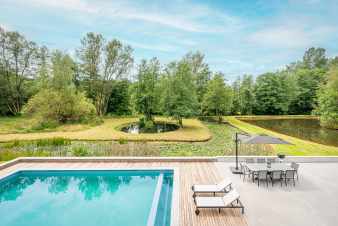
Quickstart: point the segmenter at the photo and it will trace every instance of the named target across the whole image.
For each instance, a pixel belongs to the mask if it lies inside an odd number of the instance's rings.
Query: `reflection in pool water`
[[[79,225],[83,226],[104,225],[118,226],[122,225],[129,226],[135,225],[146,226],[153,200],[153,197],[160,173],[159,171],[39,171],[24,171],[8,177],[0,181],[0,200],[1,226],[34,226],[38,225],[61,226],[70,226]],[[155,221],[159,221],[159,225],[169,226],[170,224],[171,197],[172,187],[172,174],[169,172],[164,172],[161,196]]]
[[[271,119],[267,120],[241,120],[261,127],[268,129],[281,133],[299,138],[327,145],[336,146],[338,147],[338,130],[327,129],[320,126],[319,120],[315,119]]]

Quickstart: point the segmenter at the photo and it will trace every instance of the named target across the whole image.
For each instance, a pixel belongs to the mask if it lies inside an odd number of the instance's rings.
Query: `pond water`
[[[131,124],[122,128],[121,130],[124,132],[132,134],[147,133],[159,133],[173,131],[179,129],[179,126],[175,124],[165,123],[156,123],[152,129],[148,130],[144,130],[140,128],[138,124],[134,123],[135,124]]]
[[[332,146],[338,146],[338,130],[328,129],[321,127],[319,120],[315,119],[273,119],[271,120],[241,120],[270,130],[271,130],[288,135],[306,140],[312,141],[314,142]]]

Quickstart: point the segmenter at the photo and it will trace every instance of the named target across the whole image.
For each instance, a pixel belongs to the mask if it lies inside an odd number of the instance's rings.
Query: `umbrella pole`
[[[236,153],[236,170],[238,170],[238,134],[236,131],[235,135],[235,139]]]

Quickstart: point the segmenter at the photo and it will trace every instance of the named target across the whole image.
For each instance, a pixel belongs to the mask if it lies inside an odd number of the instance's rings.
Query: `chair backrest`
[[[262,171],[258,171],[258,176],[257,174],[258,179],[266,179],[267,175],[267,171],[265,170],[260,170]]]
[[[291,167],[297,171],[298,171],[299,167],[299,164],[294,162],[292,162],[291,165]]]
[[[278,170],[279,171],[272,171],[271,174],[272,179],[280,179],[282,175],[282,171]]]
[[[295,170],[286,170],[285,172],[285,176],[287,179],[291,179],[294,178],[295,174]]]
[[[266,159],[264,158],[257,158],[257,163],[266,163]]]
[[[226,178],[223,180],[218,184],[217,183],[217,188],[218,190],[222,190],[226,188],[227,187],[232,184],[231,180],[228,178]]]
[[[252,158],[246,158],[245,161],[247,163],[255,163],[254,159]]]
[[[225,206],[229,205],[240,198],[240,196],[236,190],[234,189],[231,190],[231,191],[227,193],[222,197],[223,199],[224,204]]]

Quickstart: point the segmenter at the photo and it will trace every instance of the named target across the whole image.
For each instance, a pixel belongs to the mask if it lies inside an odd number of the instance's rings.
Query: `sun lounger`
[[[192,189],[194,193],[193,196],[194,198],[197,194],[198,193],[213,193],[214,195],[217,193],[226,193],[231,190],[231,185],[232,183],[230,179],[226,178],[218,184],[212,185],[194,185],[193,184]]]
[[[243,215],[244,213],[244,207],[239,199],[240,197],[238,193],[235,189],[232,189],[232,190],[225,194],[224,196],[220,197],[199,197],[199,196],[194,198],[194,202],[196,206],[195,212],[197,216],[200,212],[200,209],[205,208],[217,208],[220,212],[222,208],[240,208],[242,212]]]

